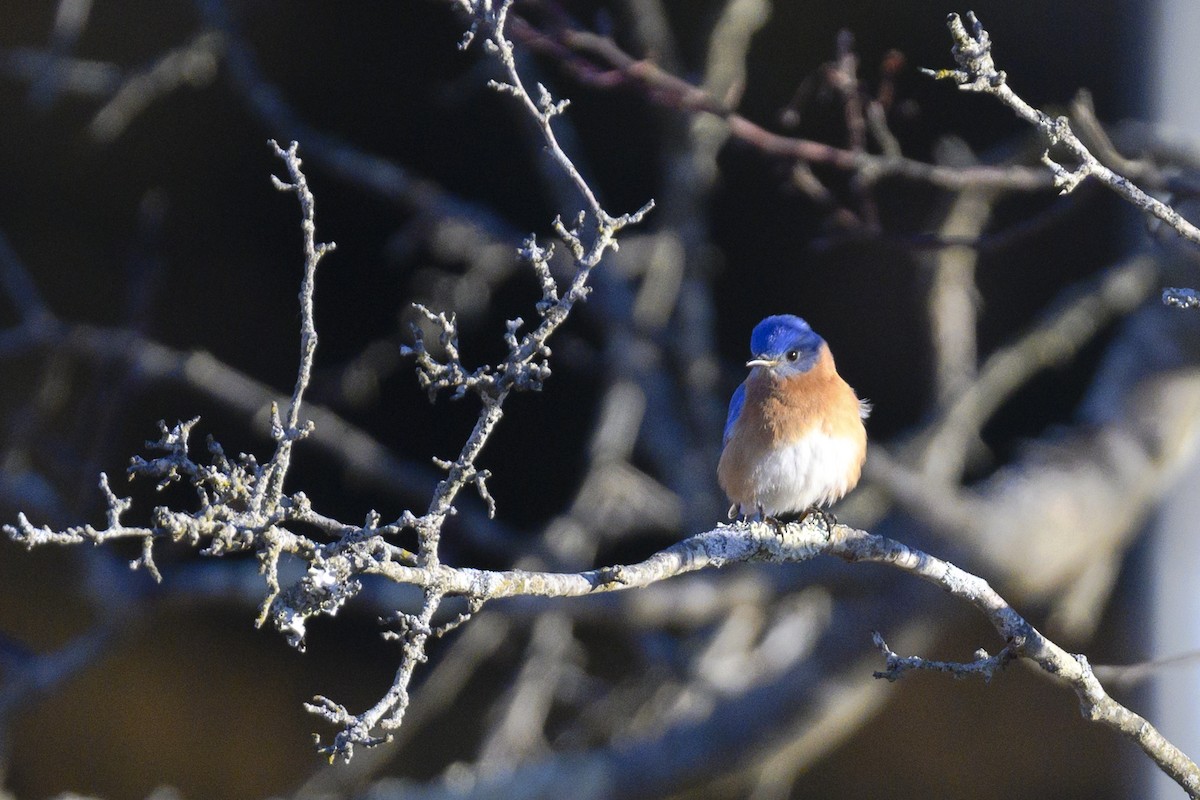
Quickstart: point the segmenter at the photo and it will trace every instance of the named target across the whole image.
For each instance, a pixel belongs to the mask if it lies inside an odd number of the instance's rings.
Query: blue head
[[[754,329],[751,336],[751,351],[753,358],[745,364],[749,367],[763,367],[782,377],[807,372],[817,363],[824,340],[802,319],[793,315],[778,315],[765,318]]]

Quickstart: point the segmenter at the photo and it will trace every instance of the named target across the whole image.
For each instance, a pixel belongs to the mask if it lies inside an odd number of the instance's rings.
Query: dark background
[[[0,2],[0,229],[58,319],[136,333],[181,352],[204,351],[283,395],[291,389],[298,347],[297,291],[302,261],[296,203],[267,180],[282,170],[264,142],[298,139],[317,202],[318,236],[339,246],[323,263],[317,284],[318,365],[310,396],[368,433],[407,470],[394,481],[364,478],[335,453],[300,446],[290,478],[325,514],[356,522],[374,507],[387,519],[422,509],[437,478],[427,460],[456,453],[476,416],[470,403],[429,403],[398,353],[415,300],[461,311],[464,359],[473,364],[501,356],[502,320],[532,313],[534,281],[513,270],[486,294],[446,299],[438,281],[468,268],[424,236],[431,206],[368,188],[307,142],[323,137],[401,165],[514,249],[529,231],[550,240],[549,220],[563,209],[537,180],[539,148],[532,125],[484,84],[493,73],[477,49],[459,52],[463,23],[440,2],[233,2],[221,7],[159,0],[98,2],[68,55],[138,71],[228,13],[241,41],[291,111],[262,113],[222,56],[211,78],[152,101],[113,141],[97,142],[87,127],[109,93],[83,96],[21,71],[20,54],[53,47],[54,2]],[[91,664],[8,720],[6,787],[22,799],[71,790],[114,798],[141,797],[158,785],[176,786],[189,798],[285,794],[323,765],[308,745],[317,725],[300,704],[319,692],[361,709],[386,689],[395,650],[379,640],[373,610],[354,608],[314,626],[307,654],[292,652],[274,632],[252,629],[256,586],[250,559],[235,562],[223,592],[218,565],[178,547],[161,548],[165,584],[121,571],[136,551],[116,547],[26,551],[0,540],[0,631],[34,651],[61,646],[104,615],[129,616],[127,630]],[[878,189],[882,231],[845,230],[789,183],[790,166],[734,141],[721,151],[719,177],[701,222],[711,230],[705,264],[720,371],[714,396],[713,457],[725,398],[741,378],[749,329],[767,313],[801,313],[832,344],[842,375],[876,406],[869,428],[873,441],[897,441],[929,414],[933,388],[924,302],[928,283],[913,236],[933,229],[946,197],[927,185],[889,180]],[[862,691],[894,694],[886,710],[802,778],[795,797],[1127,797],[1132,747],[1080,720],[1074,696],[1025,669],[1013,669],[990,685],[919,673],[894,686],[867,682]],[[0,500],[4,521],[21,511],[54,528],[103,519],[98,471],[140,502],[128,521],[148,520],[154,491],[115,479],[161,420],[202,418],[196,438],[212,433],[228,451],[270,452],[262,421],[177,381],[148,379],[129,363],[35,349],[4,352],[0,438],[5,470],[42,475],[54,492],[41,504],[18,482]],[[915,71],[951,66],[945,16],[944,4],[780,1],[752,44],[739,112],[772,130],[796,87],[832,57],[839,29],[853,31],[864,83],[874,85],[889,48],[905,55],[892,127],[910,157],[930,160],[940,136],[958,135],[985,161],[1032,146],[1028,128],[992,98],[960,93]],[[485,458],[502,528],[521,542],[567,508],[580,478],[604,375],[599,363],[611,293],[581,308],[555,343],[554,376],[540,395],[514,397]],[[1135,3],[976,2],[1015,90],[1050,111],[1086,86],[1105,121],[1144,114],[1146,15]],[[1071,284],[1110,263],[1141,223],[1112,196],[1087,187],[1071,197],[1018,194],[1000,204],[989,232],[1004,232],[1057,208],[1056,223],[981,251],[979,345],[983,355],[1012,339]],[[522,64],[571,105],[566,145],[608,210],[620,214],[660,195],[668,167],[664,129],[689,117],[654,107],[638,89],[581,86],[550,58]],[[993,456],[968,477],[981,480],[1029,440],[1071,422],[1108,334],[1068,367],[1041,375],[1011,400],[984,433]],[[473,708],[490,695],[482,679],[456,712],[408,747],[386,773],[433,779],[453,760],[472,758]],[[681,76],[695,81],[718,3],[668,2]],[[1138,596],[1119,592],[1088,655],[1131,661],[1139,645],[1127,624]],[[645,536],[603,548],[599,563],[637,558],[699,529],[646,521]],[[576,25],[628,43],[626,9],[601,3],[563,3]],[[817,98],[796,133],[840,145],[846,135],[837,103]],[[445,560],[480,566],[510,566],[510,554],[471,537],[447,536]],[[961,659],[992,634],[947,602],[946,615],[962,617],[946,650]],[[105,608],[86,585],[98,571],[101,561],[124,599]],[[823,172],[846,203],[854,201],[847,176]],[[722,502],[712,483],[711,526]]]

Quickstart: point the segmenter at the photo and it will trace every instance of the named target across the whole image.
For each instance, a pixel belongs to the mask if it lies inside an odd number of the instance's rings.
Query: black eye
[[[799,356],[799,350],[791,350],[786,353],[786,357],[789,362],[794,362],[798,360]]]

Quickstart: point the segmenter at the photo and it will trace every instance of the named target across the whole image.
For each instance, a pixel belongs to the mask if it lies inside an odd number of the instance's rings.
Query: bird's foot
[[[764,523],[772,527],[777,536],[783,539],[786,522],[782,521],[772,514],[767,514],[760,504],[757,508],[756,520]]]
[[[831,534],[834,526],[838,524],[836,517],[830,512],[817,506],[812,506],[804,512],[799,521],[803,522],[810,517],[814,517],[827,539]]]
[[[793,518],[781,519],[773,514],[768,514],[761,505],[757,506],[754,514],[744,512],[741,506],[735,504],[730,507],[728,514],[731,521],[740,518],[746,523],[762,523],[770,526],[779,537],[783,538],[786,526],[792,522]],[[808,514],[813,512],[822,513],[819,509],[813,507],[800,516],[796,521],[803,521]]]
[[[759,517],[760,521],[770,526],[778,537],[783,538],[785,527],[787,523],[774,516],[764,514]]]

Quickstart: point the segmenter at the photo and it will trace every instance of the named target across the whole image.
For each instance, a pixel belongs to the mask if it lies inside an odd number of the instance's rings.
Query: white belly
[[[861,466],[861,452],[853,440],[843,437],[832,437],[813,431],[792,445],[778,448],[758,462],[751,479],[756,502],[768,516],[803,511],[814,505],[829,505],[844,496],[858,476]],[[741,513],[754,515],[759,509],[743,505]]]

